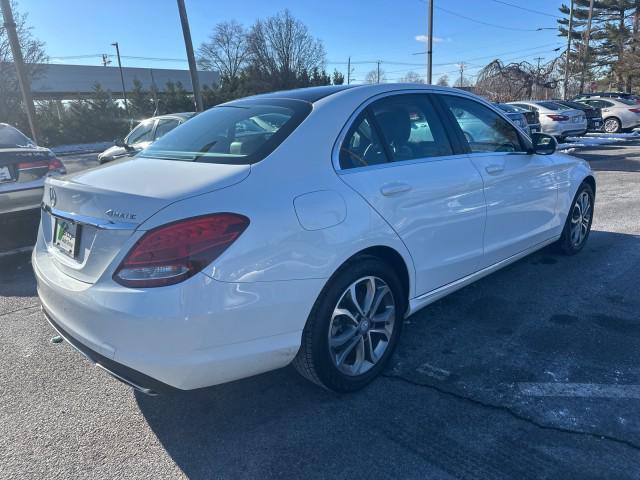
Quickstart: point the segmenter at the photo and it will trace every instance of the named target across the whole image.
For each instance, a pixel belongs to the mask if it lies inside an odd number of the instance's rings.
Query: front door
[[[488,266],[510,257],[549,239],[553,234],[552,230],[557,229],[557,186],[551,157],[529,153],[526,145],[514,126],[488,107],[472,99],[454,95],[438,95],[460,129],[461,137],[469,144],[469,157],[483,178],[485,196],[487,204],[487,215],[484,239],[484,266]]]

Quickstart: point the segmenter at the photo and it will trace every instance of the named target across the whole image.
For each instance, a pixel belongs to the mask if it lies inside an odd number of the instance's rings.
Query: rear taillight
[[[63,164],[58,158],[54,157],[48,161],[48,168],[49,172],[57,172],[62,174],[66,174],[66,169]]]
[[[640,113],[640,108],[632,108],[628,110],[631,112],[636,113]]]
[[[49,162],[45,160],[38,160],[36,161],[21,162],[17,164],[18,171],[19,170],[28,170],[42,168],[48,168],[49,164]]]
[[[565,115],[551,114],[547,114],[547,117],[551,118],[554,121],[568,121],[569,119],[569,117]]]
[[[199,272],[223,253],[243,232],[249,224],[249,219],[241,215],[230,213],[221,213],[192,218],[156,228],[145,233],[126,256],[114,274],[113,279],[121,285],[140,288],[172,285],[187,279]]]

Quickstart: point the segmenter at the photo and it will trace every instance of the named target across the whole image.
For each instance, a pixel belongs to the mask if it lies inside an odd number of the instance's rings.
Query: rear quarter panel
[[[171,204],[148,219],[140,228],[145,230],[183,218],[217,212],[232,212],[246,215],[250,220],[250,225],[232,246],[202,272],[217,280],[235,282],[279,281],[305,279],[327,279],[349,258],[361,250],[374,246],[386,246],[394,249],[402,256],[409,272],[410,295],[413,294],[414,280],[413,262],[404,244],[387,223],[355,192],[338,178],[331,161],[332,148],[341,129],[351,114],[363,99],[351,95],[348,102],[317,102],[312,112],[292,134],[269,157],[251,166],[251,174],[242,182],[227,188]],[[345,218],[335,222],[327,222],[327,228],[309,228],[308,218],[301,223],[295,208],[295,199],[310,193],[320,191],[344,200]]]

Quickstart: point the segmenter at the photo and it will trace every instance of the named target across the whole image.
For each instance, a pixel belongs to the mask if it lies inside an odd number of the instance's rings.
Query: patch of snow
[[[51,149],[54,153],[58,155],[62,155],[76,153],[82,153],[101,152],[114,145],[113,142],[94,142],[96,143],[77,144],[63,145],[52,147]]]

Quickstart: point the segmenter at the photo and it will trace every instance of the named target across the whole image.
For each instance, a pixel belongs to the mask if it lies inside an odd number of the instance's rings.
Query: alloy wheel
[[[571,217],[571,231],[570,238],[571,242],[574,247],[579,247],[585,239],[588,233],[590,225],[592,210],[591,199],[589,195],[586,191],[582,191],[576,200],[573,207]]]
[[[334,309],[329,327],[328,337],[330,354],[333,363],[341,373],[351,376],[361,375],[375,366],[381,359],[389,346],[396,318],[396,305],[391,289],[382,279],[372,276],[367,276],[359,279],[354,282],[343,292]]]
[[[619,122],[615,119],[611,118],[613,119],[607,119],[604,124],[604,129],[606,133],[616,133],[619,129]]]

